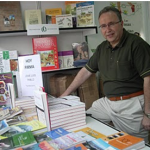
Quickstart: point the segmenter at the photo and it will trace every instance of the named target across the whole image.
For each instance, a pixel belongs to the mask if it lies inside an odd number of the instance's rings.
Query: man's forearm
[[[92,73],[90,73],[87,69],[83,68],[82,68],[76,76],[72,83],[70,85],[67,89],[60,97],[69,95],[71,93],[77,89],[86,79],[90,77]]]
[[[144,79],[144,101],[145,99],[144,104],[145,102],[144,106],[144,110],[146,114],[150,114],[150,76],[146,77]]]

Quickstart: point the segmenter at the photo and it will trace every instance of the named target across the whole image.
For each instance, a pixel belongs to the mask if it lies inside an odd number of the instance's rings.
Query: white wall
[[[14,50],[14,49],[18,50],[20,54],[32,54],[32,38],[36,36],[15,36],[13,37],[0,37],[0,48],[10,50]],[[36,9],[40,7],[41,7],[42,13],[42,20],[44,24],[45,22],[45,9],[52,8],[56,8],[61,7],[64,13],[65,8],[64,1],[42,1],[41,3],[34,1],[21,1],[21,6],[23,22],[24,22],[24,11],[28,9]],[[82,34],[76,33],[70,33],[68,34],[62,34],[58,36],[58,50],[69,50],[73,47],[71,47],[71,43],[75,42],[79,42],[83,40]],[[140,30],[143,30],[143,36],[145,40],[149,43],[150,43],[150,31],[149,27],[150,23],[149,20],[149,15],[150,11],[149,10],[150,6],[150,2],[142,2],[143,18],[141,18],[141,20],[143,23],[143,28]],[[98,29],[99,34],[88,36],[88,40],[90,49],[96,49],[97,45],[99,45],[104,39],[101,34],[99,28]],[[100,10],[104,7],[109,5],[109,1],[95,1],[95,22],[97,26],[99,26],[98,19],[98,15]],[[90,52],[91,54],[93,53],[91,52]]]

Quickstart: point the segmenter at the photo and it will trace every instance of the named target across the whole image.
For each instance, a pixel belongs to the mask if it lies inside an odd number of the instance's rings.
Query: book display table
[[[90,116],[87,116],[86,119],[87,127],[89,127],[107,136],[108,135],[114,134],[120,131],[121,130],[118,130],[113,127],[98,120]],[[150,145],[146,144],[146,146],[140,150],[150,150]]]

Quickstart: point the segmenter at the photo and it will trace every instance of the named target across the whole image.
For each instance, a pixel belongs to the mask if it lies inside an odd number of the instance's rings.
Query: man
[[[104,92],[106,96],[94,102],[91,108],[86,112],[91,114],[98,119],[105,122],[109,122],[112,121],[115,127],[132,135],[144,138],[146,143],[148,140],[148,132],[150,129],[150,46],[141,38],[133,34],[128,33],[123,27],[123,23],[121,15],[118,9],[109,6],[101,10],[99,14],[99,19],[100,29],[102,34],[106,40],[98,46],[96,51],[90,59],[84,68],[81,69],[74,80],[65,92],[60,96],[65,96],[69,94],[82,84],[93,73],[100,71],[101,77],[103,81]]]

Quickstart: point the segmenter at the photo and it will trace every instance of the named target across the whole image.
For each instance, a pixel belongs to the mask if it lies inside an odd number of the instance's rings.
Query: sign
[[[22,96],[34,96],[34,91],[36,84],[37,86],[41,86],[43,87],[42,73],[41,70],[40,56],[38,53],[37,55],[33,55],[25,56],[18,57],[19,67],[20,81],[22,93]]]
[[[59,34],[59,29],[57,24],[34,24],[32,25],[28,25],[27,28],[27,35],[50,35]]]

